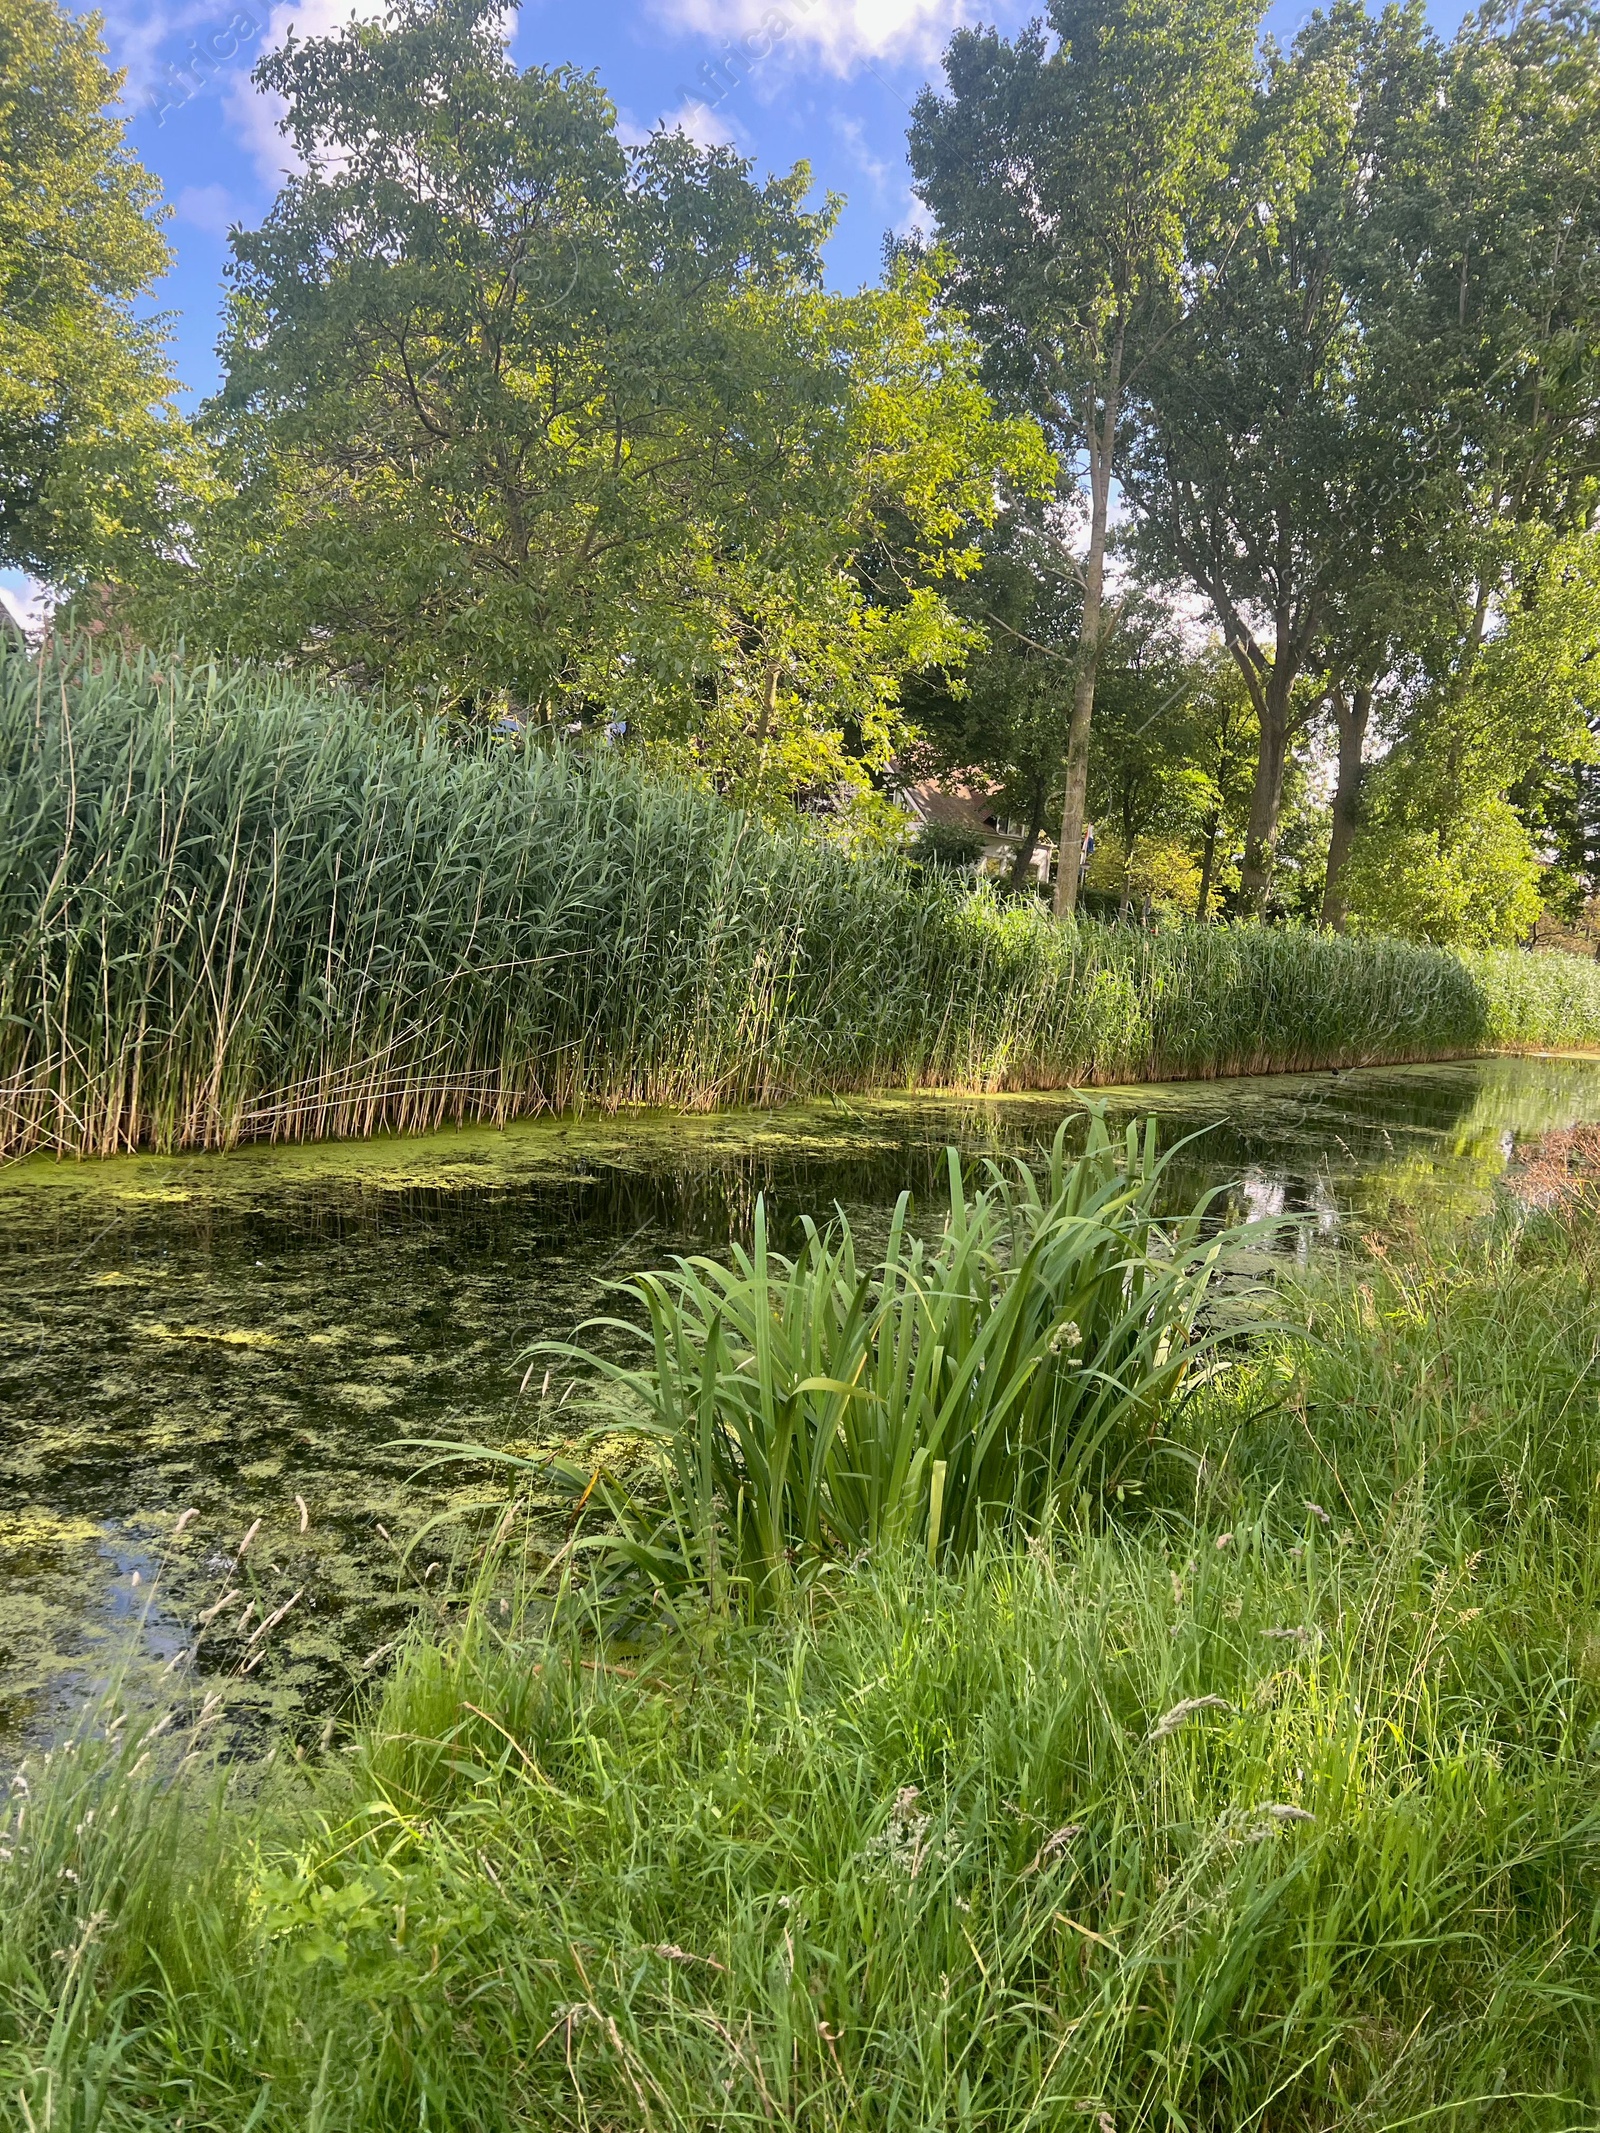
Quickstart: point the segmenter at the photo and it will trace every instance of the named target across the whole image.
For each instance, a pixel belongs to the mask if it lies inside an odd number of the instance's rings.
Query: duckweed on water
[[[954,1136],[976,1155],[1046,1148],[1064,1101],[1022,1096],[972,1104],[861,1100],[782,1113],[537,1122],[401,1141],[241,1150],[225,1157],[127,1158],[96,1165],[33,1161],[0,1171],[0,1498],[59,1537],[0,1578],[0,1727],[11,1741],[50,1733],[136,1647],[154,1678],[224,1588],[220,1569],[255,1518],[265,1523],[247,1564],[262,1614],[305,1590],[250,1676],[233,1679],[243,1645],[216,1629],[199,1654],[203,1678],[228,1687],[240,1739],[259,1745],[288,1723],[308,1742],[373,1672],[363,1665],[424,1605],[419,1573],[438,1556],[449,1570],[457,1540],[443,1529],[421,1562],[401,1563],[409,1536],[439,1511],[456,1511],[462,1540],[480,1531],[487,1476],[412,1478],[418,1460],[399,1440],[446,1437],[527,1447],[577,1439],[595,1418],[558,1379],[546,1403],[518,1395],[520,1352],[609,1307],[605,1285],[681,1250],[725,1250],[764,1191],[782,1249],[793,1248],[797,1215],[843,1204],[869,1241],[904,1186],[934,1220],[942,1191],[936,1150]],[[1113,1116],[1159,1109],[1167,1141],[1211,1124],[1179,1161],[1179,1201],[1235,1177],[1237,1214],[1309,1209],[1331,1239],[1343,1207],[1384,1226],[1421,1206],[1468,1209],[1502,1168],[1513,1137],[1600,1116],[1600,1069],[1493,1059],[1451,1066],[1134,1091],[1112,1099]],[[175,1520],[196,1508],[152,1603],[150,1577]],[[171,1340],[138,1329],[158,1326],[214,1336]],[[562,1533],[554,1501],[533,1511]]]

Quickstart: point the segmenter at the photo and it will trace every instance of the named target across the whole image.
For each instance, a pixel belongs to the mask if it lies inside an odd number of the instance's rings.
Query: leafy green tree
[[[1342,855],[1353,847],[1365,717],[1386,662],[1405,746],[1378,799],[1392,808],[1397,787],[1439,767],[1431,833],[1449,844],[1456,824],[1466,855],[1458,899],[1481,915],[1506,904],[1494,928],[1517,932],[1533,891],[1532,859],[1502,809],[1501,780],[1460,783],[1452,764],[1487,761],[1481,750],[1462,753],[1455,727],[1461,691],[1494,697],[1503,648],[1475,692],[1470,671],[1541,527],[1568,529],[1588,521],[1600,456],[1593,406],[1600,365],[1600,21],[1591,8],[1535,7],[1468,18],[1438,62],[1432,93],[1410,95],[1396,112],[1388,181],[1374,194],[1364,306],[1373,368],[1388,376],[1407,375],[1436,420],[1411,446],[1412,463],[1430,462],[1424,506],[1356,598],[1379,623],[1330,700],[1339,725],[1340,763],[1324,920],[1343,920]],[[1523,813],[1535,821],[1542,811],[1532,784],[1546,775],[1534,714],[1519,736],[1515,704],[1493,726],[1522,768]],[[1492,851],[1523,886],[1507,903],[1482,872]],[[1371,920],[1375,844],[1367,844],[1362,893]],[[1420,725],[1433,712],[1446,717],[1436,748],[1426,747]],[[1390,837],[1395,880],[1409,878]],[[1431,865],[1425,837],[1412,870]]]
[[[884,288],[841,299],[820,290],[819,252],[835,208],[805,212],[806,168],[759,186],[739,159],[666,133],[630,149],[617,140],[614,109],[591,76],[514,67],[504,49],[501,0],[401,0],[384,22],[284,46],[257,73],[286,103],[285,131],[301,163],[260,230],[236,237],[222,392],[212,411],[234,490],[209,521],[170,602],[189,634],[428,691],[467,713],[507,710],[538,722],[612,721],[748,799],[770,807],[887,757],[904,674],[960,655],[964,633],[940,590],[976,557],[959,533],[993,512],[996,479],[1045,480],[1049,461],[1036,430],[996,421],[976,375],[976,348],[937,309],[933,270],[907,266]],[[897,597],[873,597],[861,567],[867,550]]]
[[[1600,376],[1600,13],[1586,5],[1539,4],[1468,15],[1444,57],[1433,95],[1412,101],[1402,132],[1400,181],[1388,188],[1380,221],[1384,244],[1379,266],[1388,284],[1384,313],[1397,332],[1383,359],[1422,368],[1427,392],[1448,412],[1448,434],[1459,475],[1458,507],[1474,538],[1467,559],[1468,616],[1462,651],[1469,658],[1483,641],[1497,600],[1522,563],[1527,528],[1544,525],[1563,533],[1588,521],[1600,472],[1600,430],[1593,415]]]
[[[1185,897],[1202,921],[1210,917],[1217,893],[1238,887],[1233,851],[1244,835],[1259,748],[1259,733],[1253,705],[1235,664],[1218,645],[1190,657],[1181,653],[1174,629],[1147,595],[1126,632],[1138,649],[1105,669],[1090,795],[1104,847],[1108,831],[1127,875],[1123,894],[1136,893],[1138,875],[1151,867],[1140,855],[1183,850],[1192,862],[1192,886]],[[1177,862],[1168,858],[1165,870],[1172,876]]]
[[[1197,662],[1187,705],[1190,759],[1203,782],[1204,795],[1199,822],[1201,865],[1195,913],[1202,923],[1210,919],[1215,892],[1238,883],[1230,855],[1245,833],[1259,752],[1259,729],[1254,705],[1237,665],[1225,652],[1215,648]]]
[[[1543,906],[1569,925],[1579,920],[1586,906],[1600,893],[1600,753],[1579,761],[1540,760],[1510,789],[1508,800],[1537,848],[1553,853],[1553,862],[1541,877],[1540,890]]]
[[[1384,656],[1396,569],[1427,500],[1431,461],[1420,447],[1431,412],[1390,335],[1389,362],[1377,364],[1361,299],[1377,304],[1370,257],[1403,117],[1432,91],[1437,57],[1419,10],[1391,10],[1375,22],[1349,0],[1313,17],[1286,55],[1269,48],[1250,125],[1239,134],[1229,181],[1238,209],[1192,243],[1188,269],[1197,295],[1142,377],[1137,438],[1127,469],[1144,559],[1158,575],[1188,578],[1208,599],[1252,702],[1260,737],[1240,888],[1246,910],[1264,911],[1293,746],[1340,683],[1346,751],[1359,759]]]
[[[1526,933],[1541,912],[1540,853],[1508,795],[1540,760],[1571,763],[1595,759],[1594,731],[1600,726],[1600,535],[1578,535],[1527,552],[1500,625],[1465,672],[1447,681],[1420,708],[1398,745],[1375,774],[1347,865],[1345,886],[1351,929],[1473,945],[1513,940]]]
[[[981,539],[982,567],[962,584],[956,599],[977,640],[959,671],[930,671],[909,687],[905,703],[917,737],[904,752],[904,772],[948,779],[978,774],[989,786],[997,812],[1020,826],[1010,883],[1020,891],[1061,790],[1062,740],[1073,692],[1083,597],[1057,506],[1040,498],[1012,495]]]
[[[1036,415],[1064,461],[1081,464],[1086,526],[1079,648],[1064,751],[1061,850],[1078,851],[1084,819],[1097,672],[1119,618],[1104,584],[1110,510],[1129,395],[1184,304],[1186,243],[1206,219],[1236,127],[1248,106],[1257,13],[1250,0],[1051,0],[1047,29],[1037,23],[1012,42],[989,30],[961,30],[945,54],[948,95],[926,91],[915,108],[909,149],[917,186],[955,260],[954,290],[986,346],[988,379],[1010,402]],[[1056,909],[1070,912],[1077,894],[1077,868],[1058,868]]]
[[[1153,613],[1129,617],[1124,642],[1102,667],[1097,698],[1096,745],[1090,768],[1087,803],[1102,846],[1110,832],[1122,861],[1127,894],[1127,869],[1140,841],[1165,836],[1191,842],[1210,795],[1207,780],[1196,759],[1200,737],[1190,717],[1197,674]]]
[[[137,318],[134,306],[167,267],[169,254],[160,230],[159,186],[124,146],[122,123],[108,112],[123,79],[106,65],[98,17],[78,17],[49,0],[6,0],[0,11],[0,562],[66,586],[127,571],[141,551],[163,540],[177,482],[191,475],[186,429],[169,402],[174,389],[162,321]]]

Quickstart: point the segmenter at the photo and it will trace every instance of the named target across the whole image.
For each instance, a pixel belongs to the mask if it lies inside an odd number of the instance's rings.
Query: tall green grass
[[[1478,979],[1439,951],[1278,931],[1205,927],[1155,936],[1109,926],[1059,926],[1041,911],[917,881],[895,860],[852,856],[818,833],[776,834],[689,785],[661,782],[614,758],[455,746],[442,734],[302,682],[256,672],[106,662],[61,670],[0,661],[0,1152],[223,1146],[248,1138],[356,1135],[581,1105],[720,1105],[882,1085],[1047,1086],[1444,1056],[1491,1042],[1494,969]]]
[[[923,2133],[923,2128],[1318,2133],[1439,2126],[1574,2132],[1600,2120],[1600,1435],[1593,1423],[1600,1234],[1592,1208],[1496,1225],[1296,1293],[1283,1327],[1189,1425],[1199,1464],[1155,1463],[1106,1517],[1058,1529],[1051,1547],[985,1544],[948,1569],[913,1548],[824,1583],[789,1621],[621,1652],[541,1614],[470,1605],[454,1638],[413,1644],[370,1717],[325,1762],[174,1781],[132,1722],[26,1773],[0,1841],[0,2115],[33,2128],[357,2133],[403,2127]]]
[[[1600,965],[1589,959],[1558,952],[1535,954],[1511,950],[1490,950],[1475,954],[1466,961],[1487,1002],[1487,1041],[1504,1049],[1594,1049],[1600,1042]]]

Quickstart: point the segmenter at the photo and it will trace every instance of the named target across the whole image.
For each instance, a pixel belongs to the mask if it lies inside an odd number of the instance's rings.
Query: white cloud
[[[47,620],[56,602],[51,589],[40,581],[19,572],[6,571],[0,584],[0,604],[30,637],[35,636]]]
[[[223,104],[238,143],[252,159],[263,184],[275,192],[285,178],[301,167],[292,145],[278,128],[286,108],[282,97],[255,89],[247,67],[229,78]],[[292,28],[298,41],[323,36],[353,20],[374,20],[386,12],[386,0],[314,0],[280,0],[273,7],[259,48],[266,53],[280,47]]]
[[[664,131],[681,131],[704,148],[736,145],[737,131],[731,120],[706,103],[687,98],[677,109],[662,115],[657,126]]]
[[[261,183],[275,193],[286,176],[302,168],[291,143],[278,127],[287,107],[282,97],[257,90],[245,72],[232,77],[225,90],[224,109],[235,140],[253,162]]]
[[[807,48],[835,73],[846,75],[875,59],[931,63],[941,52],[953,28],[977,12],[963,0],[655,0],[659,14],[675,28],[697,32],[723,45],[743,40],[745,57],[752,66],[782,47]]]
[[[835,112],[832,116],[833,130],[850,152],[858,166],[881,194],[891,177],[891,165],[887,159],[874,154],[868,145],[862,120]]]
[[[227,20],[229,11],[221,0],[186,0],[180,5],[165,5],[159,0],[113,0],[101,10],[104,17],[104,38],[112,63],[125,72],[123,104],[133,110],[149,101],[169,58],[176,56],[167,49],[175,39],[195,37]]]
[[[233,225],[246,219],[246,211],[225,186],[214,183],[201,187],[188,187],[180,191],[174,204],[177,218],[214,237],[225,238]]]

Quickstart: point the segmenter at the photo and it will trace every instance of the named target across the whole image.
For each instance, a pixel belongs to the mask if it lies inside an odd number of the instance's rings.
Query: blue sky
[[[832,282],[850,289],[877,276],[885,233],[907,227],[915,209],[904,152],[909,108],[922,84],[938,73],[939,55],[954,25],[977,16],[1011,30],[1042,7],[1037,0],[796,0],[525,0],[514,21],[513,52],[521,65],[567,63],[596,70],[619,109],[623,127],[640,135],[664,119],[728,141],[766,173],[809,160],[818,192],[840,192],[848,201],[827,261]],[[268,101],[250,86],[250,68],[294,23],[301,35],[319,33],[351,17],[352,0],[101,0],[112,62],[125,70],[129,143],[161,181],[172,213],[167,229],[175,260],[155,299],[172,317],[177,368],[190,404],[215,385],[218,311],[230,224],[256,224],[269,206],[282,168],[282,146]],[[736,39],[772,45],[734,87],[707,106],[704,70],[724,60]],[[1276,0],[1266,27],[1285,41],[1308,11],[1303,0]],[[1461,8],[1446,0],[1433,13],[1453,23]],[[356,0],[359,13],[381,13],[382,0]],[[25,582],[5,573],[0,585],[21,592]]]

